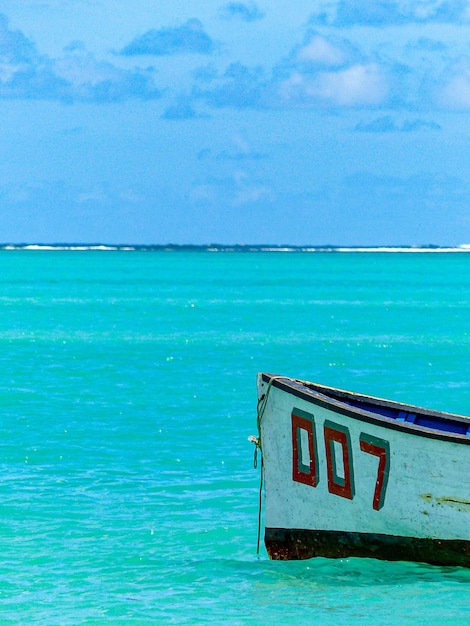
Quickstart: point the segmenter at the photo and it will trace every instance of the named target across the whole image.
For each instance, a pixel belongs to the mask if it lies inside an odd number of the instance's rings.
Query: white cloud
[[[98,60],[79,42],[74,42],[67,47],[62,59],[54,59],[40,53],[35,44],[24,36],[20,31],[13,31],[9,28],[7,19],[0,14],[0,98],[17,99],[104,102],[123,101],[134,98],[146,100],[159,98],[161,94],[155,85],[153,69],[122,69],[108,62]]]
[[[459,63],[457,68],[453,70],[451,78],[445,83],[437,98],[440,105],[446,108],[462,110],[463,109],[470,109],[470,64],[468,59],[462,63]]]
[[[296,103],[300,106],[310,106],[314,104],[347,107],[380,105],[385,99],[388,92],[387,82],[377,64],[357,65],[334,72],[330,71],[311,76],[296,72],[280,85],[281,98],[292,105]]]
[[[217,198],[217,192],[216,187],[212,184],[206,183],[208,184],[203,183],[201,184],[196,184],[191,191],[189,195],[189,199],[191,203],[196,204],[212,204],[216,202]]]
[[[20,64],[14,64],[3,59],[4,60],[0,60],[0,82],[7,83],[12,80],[16,73],[18,73],[22,68]]]
[[[359,25],[370,27],[405,26],[411,24],[441,23],[446,24],[460,24],[469,18],[468,0],[376,0],[372,1],[358,0],[344,0],[328,1],[318,3],[310,23],[341,27],[348,27]]]
[[[377,118],[356,124],[354,130],[359,132],[374,133],[408,132],[414,132],[424,130],[430,130],[434,131],[441,130],[441,126],[435,122],[422,119],[406,120],[399,122],[388,115]]]
[[[83,86],[94,86],[103,81],[112,81],[118,79],[121,71],[114,66],[106,62],[96,60],[92,54],[85,52],[76,53],[72,54],[68,53],[62,58],[55,61],[54,65],[55,73],[66,80],[78,90]]]
[[[99,188],[95,188],[90,190],[79,193],[76,199],[78,204],[89,203],[101,203],[105,202],[109,200],[109,196],[104,190]]]
[[[238,19],[247,22],[252,22],[263,19],[264,13],[258,8],[254,2],[247,3],[237,2],[230,2],[222,7],[221,6],[220,13],[221,17],[228,19]]]
[[[202,54],[211,54],[215,48],[214,42],[204,30],[202,23],[197,19],[193,18],[188,20],[185,24],[175,27],[149,30],[129,43],[121,52],[125,56],[142,55],[155,55],[159,56],[183,53]]]
[[[316,35],[306,44],[300,48],[297,54],[297,60],[302,63],[305,62],[317,63],[332,66],[342,65],[346,60],[344,52],[339,48],[331,44],[322,36]]]
[[[273,196],[271,189],[267,186],[257,181],[253,181],[249,173],[243,170],[236,170],[233,175],[234,187],[233,192],[234,194],[232,204],[234,206],[240,206],[250,204],[255,204],[262,200],[271,200]]]
[[[377,105],[384,101],[388,91],[387,82],[376,64],[369,65],[356,65],[346,69],[335,72],[325,72],[320,75],[318,80],[319,96],[325,100],[341,106],[372,105]]]
[[[253,204],[258,202],[264,199],[268,200],[272,199],[273,194],[271,190],[266,186],[250,186],[252,187],[247,187],[237,190],[235,197],[233,201],[233,206],[239,206],[247,204]]]

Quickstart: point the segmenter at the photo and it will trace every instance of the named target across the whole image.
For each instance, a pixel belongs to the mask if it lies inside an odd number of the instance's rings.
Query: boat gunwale
[[[263,381],[281,390],[314,404],[354,419],[414,435],[456,443],[470,445],[470,435],[446,431],[402,421],[361,408],[349,405],[339,399],[333,398],[318,390],[323,389],[352,400],[361,401],[374,405],[415,413],[418,415],[438,418],[448,422],[457,422],[465,424],[470,428],[470,418],[465,416],[433,410],[367,395],[305,381],[285,376],[279,376],[263,372],[259,374]]]

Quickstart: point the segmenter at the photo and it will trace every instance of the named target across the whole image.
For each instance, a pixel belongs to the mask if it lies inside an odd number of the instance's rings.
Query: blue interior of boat
[[[398,421],[410,423],[423,427],[457,434],[470,435],[470,423],[463,421],[458,421],[451,418],[435,416],[408,411],[397,408],[384,406],[359,400],[347,399],[341,396],[340,400],[350,406],[358,408],[390,418]]]

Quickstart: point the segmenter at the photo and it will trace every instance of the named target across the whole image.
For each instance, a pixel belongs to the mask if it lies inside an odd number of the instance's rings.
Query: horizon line
[[[303,245],[297,244],[223,244],[219,243],[193,244],[187,243],[183,244],[169,243],[165,244],[103,243],[66,242],[48,243],[35,243],[0,243],[0,250],[9,251],[13,250],[74,251],[168,251],[189,250],[214,252],[218,251],[233,252],[338,252],[470,252],[470,244],[447,245],[433,244],[398,245],[394,244],[390,245],[308,244]]]

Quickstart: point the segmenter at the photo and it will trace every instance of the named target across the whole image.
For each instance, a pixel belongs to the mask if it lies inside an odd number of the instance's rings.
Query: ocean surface
[[[253,447],[247,437],[256,434],[256,373],[260,371],[287,375],[456,413],[470,414],[470,255],[449,253],[313,252],[190,250],[0,250],[0,473],[0,624],[271,624],[470,624],[470,571],[462,568],[356,559],[271,562],[263,549],[256,555],[260,471],[253,468]]]

